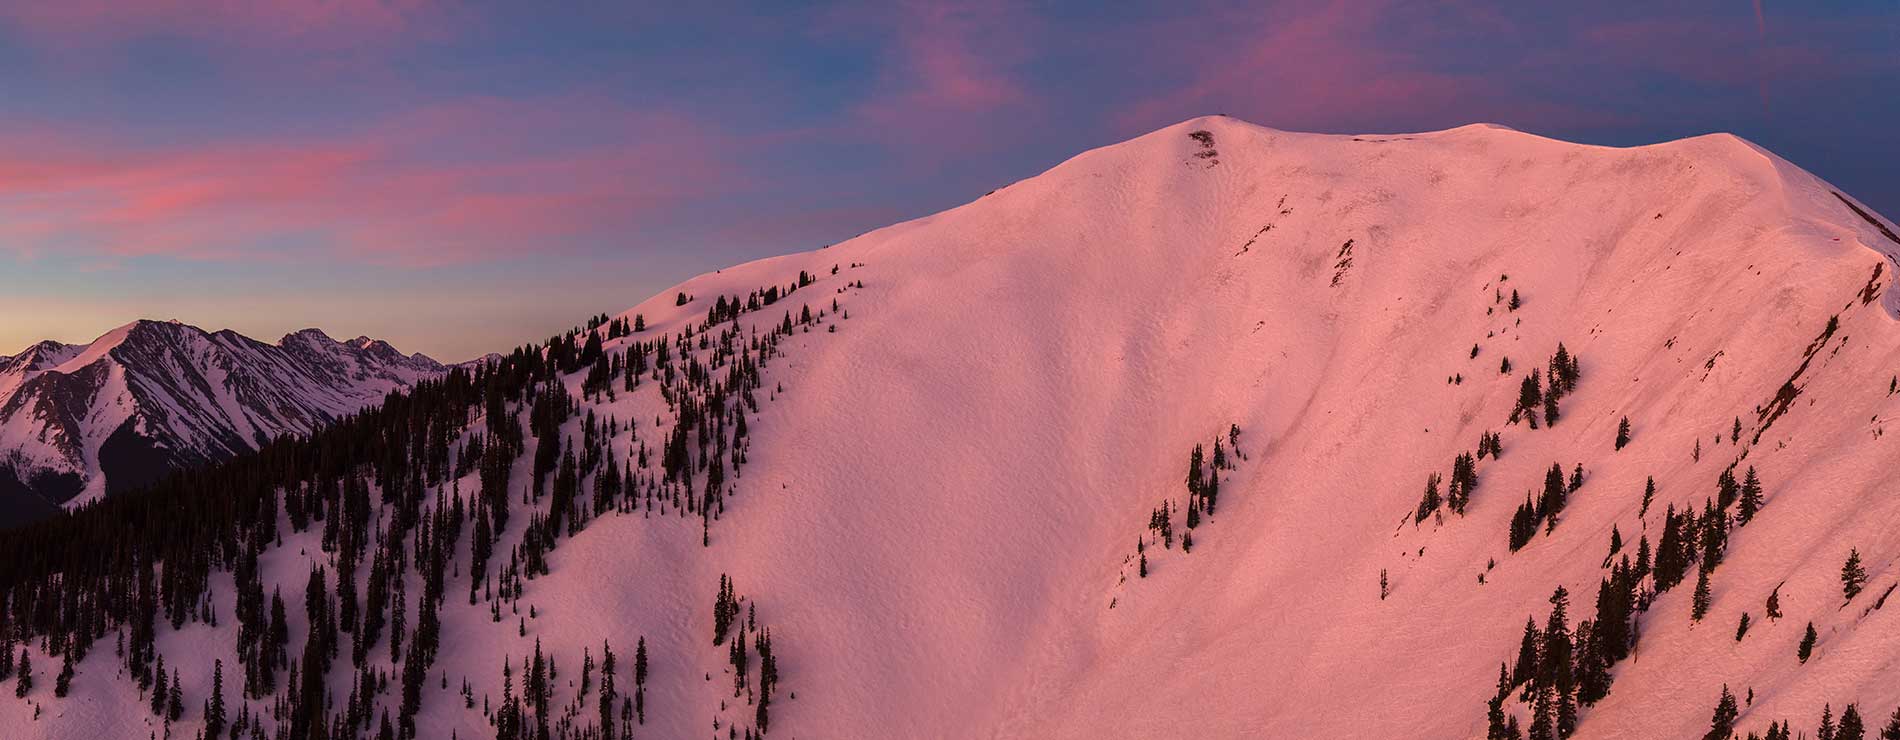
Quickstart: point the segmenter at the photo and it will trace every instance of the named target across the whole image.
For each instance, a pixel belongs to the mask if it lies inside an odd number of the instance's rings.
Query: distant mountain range
[[[114,329],[85,346],[43,341],[12,357],[0,357],[0,524],[29,519],[143,483],[179,467],[227,459],[279,435],[303,432],[380,401],[390,392],[445,372],[445,366],[421,354],[405,355],[383,341],[364,337],[338,342],[316,329],[304,329],[269,345],[228,330],[209,332],[183,323],[142,320]]]

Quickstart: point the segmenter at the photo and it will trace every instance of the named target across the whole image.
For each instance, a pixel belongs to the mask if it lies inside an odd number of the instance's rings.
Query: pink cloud
[[[1509,18],[1481,5],[1466,3],[1431,6],[1428,13],[1450,13],[1452,17],[1410,17],[1425,10],[1389,0],[1306,2],[1290,12],[1248,4],[1208,8],[1171,23],[1142,29],[1136,36],[1122,40],[1120,54],[1139,48],[1165,73],[1183,78],[1164,92],[1129,104],[1113,115],[1124,130],[1143,130],[1208,113],[1231,113],[1273,127],[1295,130],[1343,131],[1376,126],[1401,110],[1415,119],[1447,126],[1474,122],[1474,115],[1517,125],[1601,125],[1624,120],[1615,112],[1525,98],[1500,88],[1496,70],[1454,71],[1437,56],[1466,42],[1459,35],[1507,33],[1516,26]]]
[[[915,155],[928,151],[932,157],[955,157],[993,146],[995,136],[1005,128],[994,125],[999,114],[1032,115],[1037,112],[1036,100],[1013,71],[1033,53],[1036,16],[1020,5],[1004,0],[960,4],[917,0],[886,7],[852,8],[840,26],[867,28],[885,44],[884,54],[870,93],[850,110],[847,124],[889,145]]]
[[[328,45],[340,41],[352,42],[368,38],[384,38],[428,28],[418,19],[435,9],[429,0],[142,0],[128,3],[109,0],[65,0],[53,3],[0,3],[0,22],[45,41],[63,44],[110,43],[148,35],[174,35],[241,45],[272,46],[288,43]]]
[[[1252,8],[1214,10],[1190,23],[1180,22],[1151,41],[1157,58],[1186,64],[1194,70],[1186,84],[1133,106],[1117,116],[1124,125],[1146,128],[1209,112],[1232,101],[1246,101],[1264,115],[1262,124],[1285,128],[1326,128],[1335,123],[1409,104],[1463,95],[1469,82],[1428,70],[1428,66],[1371,38],[1385,10],[1382,3],[1332,2],[1298,13],[1281,16]]]
[[[421,110],[361,131],[309,138],[227,141],[185,146],[150,147],[122,142],[110,134],[0,127],[0,248],[29,255],[55,249],[118,258],[157,254],[200,259],[258,258],[284,254],[319,254],[372,263],[426,265],[500,258],[536,250],[578,249],[603,243],[628,244],[642,227],[665,220],[671,208],[696,197],[746,186],[734,156],[743,142],[683,116],[622,110],[594,101],[485,101]]]

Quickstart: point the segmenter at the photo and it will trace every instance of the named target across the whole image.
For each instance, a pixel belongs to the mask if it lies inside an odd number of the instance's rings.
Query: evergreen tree
[[[156,674],[154,687],[149,702],[149,709],[156,716],[162,716],[166,708],[165,704],[169,696],[167,688],[168,676],[164,667],[163,656],[160,655],[157,662]]]
[[[1762,493],[1762,486],[1754,468],[1750,466],[1746,472],[1741,487],[1737,520],[1737,525],[1746,525],[1753,519],[1760,510],[1763,504]]]
[[[1900,708],[1896,708],[1889,721],[1883,728],[1880,735],[1880,740],[1900,740]]]
[[[1441,498],[1439,492],[1439,486],[1440,476],[1435,472],[1428,477],[1427,486],[1415,513],[1415,524],[1422,522],[1438,509],[1441,504]],[[1192,505],[1190,505],[1190,513],[1192,513]]]
[[[1850,601],[1860,593],[1864,586],[1868,576],[1861,564],[1861,560],[1856,548],[1851,548],[1849,556],[1842,569],[1840,576],[1846,600]]]
[[[178,721],[182,715],[183,708],[181,683],[178,672],[174,669],[167,699],[165,716],[171,721]]]
[[[1487,701],[1487,727],[1486,740],[1508,740],[1510,736],[1503,705],[1502,697],[1494,697]]]
[[[1538,371],[1534,367],[1532,372],[1523,379],[1520,386],[1520,393],[1517,406],[1512,415],[1514,420],[1521,415],[1527,415],[1531,428],[1536,429],[1537,425],[1536,415],[1543,402],[1544,396]]]
[[[539,639],[537,638],[524,689],[524,694],[536,717],[536,740],[546,740],[549,736],[549,704],[552,693],[548,664],[544,658]]]
[[[1701,621],[1706,615],[1711,602],[1711,597],[1709,579],[1709,569],[1701,566],[1698,570],[1698,577],[1692,600],[1692,621]]]
[[[1748,613],[1744,611],[1740,618],[1735,638],[1737,642],[1742,641],[1751,624],[1751,619]]]
[[[205,723],[205,737],[215,738],[222,734],[227,718],[223,695],[222,660],[214,660],[214,670],[211,690],[204,709]]]
[[[1576,703],[1568,686],[1560,685],[1557,691],[1556,726],[1559,738],[1567,738],[1575,732],[1578,719]]]
[[[617,694],[615,683],[616,657],[607,641],[603,641],[603,657],[601,665],[601,682],[598,698],[599,729],[601,738],[616,738],[614,730],[614,711]]]
[[[1608,640],[1599,634],[1603,628],[1599,623],[1586,620],[1578,624],[1573,649],[1577,660],[1574,670],[1576,703],[1590,706],[1609,694],[1611,679],[1609,672],[1611,660],[1606,652],[1609,648]],[[1569,726],[1574,727],[1574,719]]]
[[[26,649],[22,648],[17,666],[16,697],[25,697],[31,692],[33,684],[32,671],[30,656]]]
[[[1721,471],[1718,477],[1718,487],[1717,506],[1725,512],[1729,506],[1734,503],[1739,494],[1739,486],[1733,475],[1732,468]]]
[[[1580,377],[1580,368],[1575,355],[1570,354],[1560,341],[1553,363],[1561,380],[1565,393],[1575,390],[1577,382]]]
[[[1190,456],[1189,467],[1186,478],[1186,484],[1190,500],[1202,496],[1204,455],[1203,447],[1197,443]]]
[[[1653,501],[1656,490],[1653,476],[1649,476],[1646,480],[1645,490],[1642,497],[1641,506],[1639,510],[1639,518],[1646,518],[1646,513]]]
[[[66,697],[70,690],[71,681],[74,675],[74,654],[75,650],[69,647],[65,652],[63,656],[62,668],[56,676],[54,692],[55,696],[61,698]]]
[[[1568,592],[1563,586],[1558,585],[1549,600],[1553,607],[1547,618],[1539,653],[1539,681],[1559,688],[1559,700],[1567,700],[1569,690],[1573,684],[1572,659],[1573,646],[1567,618]]]
[[[1527,493],[1526,500],[1517,508],[1510,523],[1509,540],[1509,547],[1514,552],[1527,545],[1535,534],[1537,527],[1536,510]]]
[[[639,724],[644,724],[644,687],[648,674],[648,654],[643,635],[638,640],[635,659],[635,676],[636,684],[635,703]]]
[[[1701,523],[1701,540],[1703,547],[1703,566],[1712,570],[1720,564],[1724,556],[1728,530],[1728,517],[1722,510],[1714,508],[1711,502],[1705,502],[1705,508]]]
[[[1628,417],[1624,415],[1619,423],[1615,439],[1614,448],[1619,451],[1625,447],[1630,440],[1630,425]]]
[[[1670,590],[1684,578],[1689,564],[1689,554],[1693,552],[1693,546],[1685,540],[1685,532],[1689,529],[1683,521],[1694,518],[1689,515],[1678,516],[1671,505],[1666,508],[1661,538],[1656,549],[1654,569],[1656,590],[1660,593]]]
[[[1704,736],[1705,740],[1725,740],[1731,736],[1739,713],[1736,699],[1725,684],[1724,684],[1712,717],[1710,730]]]
[[[1535,623],[1534,617],[1528,617],[1512,674],[1514,685],[1521,685],[1533,680],[1539,673],[1539,657],[1538,650],[1540,635]]]
[[[1855,703],[1849,703],[1844,709],[1839,721],[1834,740],[1865,740],[1865,727],[1864,722]]]
[[[1528,740],[1558,740],[1555,724],[1554,689],[1550,686],[1540,684],[1534,688],[1534,698],[1532,704],[1532,720],[1528,734]]]
[[[1817,740],[1836,740],[1836,726],[1832,714],[1830,705],[1824,704],[1823,714],[1820,725],[1817,729]]]
[[[1554,462],[1547,472],[1544,489],[1535,514],[1545,521],[1546,532],[1552,531],[1558,522],[1559,516],[1567,501],[1568,488],[1560,465]]]
[[[714,613],[714,637],[713,642],[714,646],[722,645],[733,621],[738,615],[737,601],[731,581],[728,576],[722,573],[719,591],[715,598]]]
[[[1204,492],[1203,499],[1206,510],[1209,515],[1214,513],[1220,489],[1220,469],[1216,467],[1211,470]]]
[[[1810,658],[1817,639],[1817,634],[1811,621],[1807,626],[1804,636],[1799,645],[1797,655],[1799,662],[1804,664]]]
[[[1780,586],[1777,586],[1771,593],[1767,599],[1765,607],[1766,614],[1771,621],[1780,619],[1782,615],[1780,608],[1778,592]]]

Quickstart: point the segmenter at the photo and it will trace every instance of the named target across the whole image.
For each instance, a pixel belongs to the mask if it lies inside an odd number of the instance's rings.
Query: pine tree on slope
[[[1841,579],[1845,598],[1849,601],[1853,600],[1863,588],[1867,579],[1867,574],[1861,564],[1861,559],[1856,549],[1850,549],[1850,554],[1841,571]]]
[[[1731,736],[1739,713],[1735,698],[1725,683],[1722,688],[1720,697],[1713,713],[1710,730],[1704,735],[1704,740],[1725,740]]]

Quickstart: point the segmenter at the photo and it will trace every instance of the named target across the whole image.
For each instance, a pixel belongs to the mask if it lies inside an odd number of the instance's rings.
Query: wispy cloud
[[[1010,136],[1011,126],[997,126],[997,121],[1035,115],[1039,110],[1037,96],[1021,78],[1017,67],[1032,59],[1038,19],[1029,7],[1005,0],[965,3],[913,0],[882,7],[852,9],[844,24],[879,41],[879,58],[871,86],[839,123],[841,129],[852,129],[901,153],[907,163],[925,165],[988,150]]]
[[[186,37],[223,45],[260,46],[349,46],[372,40],[385,40],[408,34],[430,33],[441,28],[443,6],[427,0],[142,0],[138,2],[115,2],[111,0],[64,0],[54,3],[0,3],[0,23],[42,43],[88,47],[153,36]]]
[[[570,251],[611,240],[618,243],[683,200],[731,189],[739,181],[730,140],[713,127],[680,115],[623,110],[602,101],[487,101],[423,108],[360,130],[301,137],[256,137],[191,145],[148,146],[121,140],[114,133],[0,126],[0,248],[27,255],[47,249],[121,257],[159,254],[190,259],[236,259],[318,254],[373,263],[424,265],[502,258],[530,251]]]

